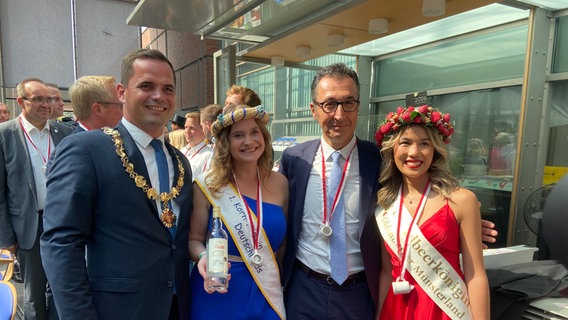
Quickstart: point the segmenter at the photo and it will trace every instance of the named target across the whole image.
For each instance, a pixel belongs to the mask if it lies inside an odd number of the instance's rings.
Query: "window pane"
[[[460,86],[486,82],[513,79],[522,77],[524,65],[527,34],[527,26],[524,25],[471,38],[459,40],[382,60],[375,64],[375,73],[379,76],[375,90],[375,96],[386,96],[439,88]]]
[[[564,16],[559,18],[558,19],[556,39],[556,47],[554,52],[553,69],[555,73],[564,72],[568,72],[568,59],[565,58],[568,56],[568,16]]]

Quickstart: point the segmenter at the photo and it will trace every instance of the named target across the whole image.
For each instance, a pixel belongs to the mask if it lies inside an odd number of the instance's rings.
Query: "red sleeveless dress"
[[[380,320],[395,320],[410,319],[422,320],[433,319],[437,320],[444,319],[450,319],[422,289],[418,285],[409,272],[405,272],[405,278],[410,284],[415,286],[414,290],[407,294],[394,294],[391,287],[388,293],[382,308],[380,316]],[[459,226],[453,212],[447,203],[442,208],[422,224],[420,228],[423,234],[429,241],[452,266],[463,279],[463,273],[460,268],[459,258],[460,248]],[[392,273],[393,280],[400,275],[402,264],[397,255],[393,253],[389,246],[385,245],[391,257],[391,262],[393,266]]]

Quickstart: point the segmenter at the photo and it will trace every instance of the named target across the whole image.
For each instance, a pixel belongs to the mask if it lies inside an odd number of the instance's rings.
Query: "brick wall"
[[[142,46],[157,49],[164,53],[172,63],[176,72],[177,84],[177,108],[179,114],[183,114],[185,110],[196,106],[201,107],[205,106],[214,102],[214,85],[213,62],[213,53],[221,48],[221,41],[208,39],[202,41],[199,36],[183,32],[173,31],[166,31],[159,29],[147,28],[142,35]]]

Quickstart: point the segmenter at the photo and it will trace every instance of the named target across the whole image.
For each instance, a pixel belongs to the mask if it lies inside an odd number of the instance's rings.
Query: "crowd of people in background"
[[[428,205],[448,203],[460,225],[451,225],[468,246],[451,243],[452,252],[464,252],[465,274],[461,274],[452,254],[451,266],[465,282],[464,291],[469,291],[474,319],[487,319],[489,306],[485,303],[483,275],[479,268],[481,241],[492,242],[497,234],[490,222],[480,221],[479,208],[474,195],[455,188],[440,189],[427,157],[434,157],[441,168],[446,165],[446,156],[439,157],[438,132],[412,125],[389,138],[389,145],[365,141],[355,136],[360,102],[360,87],[357,72],[341,63],[326,66],[316,73],[311,86],[310,112],[322,130],[321,138],[292,147],[284,151],[278,173],[272,170],[273,158],[268,115],[257,92],[249,88],[234,85],[228,89],[225,105],[210,104],[183,116],[176,114],[176,75],[171,62],[158,50],[142,49],[130,53],[123,59],[120,83],[111,76],[82,76],[68,89],[75,119],[71,122],[62,122],[64,101],[58,88],[36,78],[25,79],[16,86],[21,115],[9,121],[7,106],[0,103],[0,142],[0,244],[18,257],[24,284],[24,319],[319,319],[384,319],[395,313],[399,319],[413,319],[406,310],[424,302],[435,311],[429,320],[449,312],[422,292],[421,284],[410,281],[408,293],[393,292],[397,279],[387,279],[402,269],[395,264],[403,257],[389,248],[379,221],[382,203],[380,190],[388,170],[402,174],[398,184],[409,200],[408,208],[418,207],[407,194],[428,198]],[[221,206],[224,225],[229,234],[230,284],[227,293],[207,292],[202,285],[206,272],[206,239],[211,226],[211,207]],[[383,167],[380,150],[401,149],[411,141],[427,151],[410,155],[397,150]],[[384,301],[396,300],[401,310],[380,311]],[[432,179],[433,190],[430,196],[423,188]],[[467,231],[457,231],[462,224],[467,226]],[[457,207],[453,202],[468,198]],[[190,275],[191,259],[196,265]]]

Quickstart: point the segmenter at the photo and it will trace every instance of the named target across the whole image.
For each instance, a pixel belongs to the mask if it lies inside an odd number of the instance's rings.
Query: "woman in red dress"
[[[377,319],[489,319],[489,289],[482,256],[480,205],[474,193],[461,187],[451,173],[447,165],[447,153],[444,147],[453,131],[449,116],[429,106],[400,108],[396,112],[390,113],[377,132],[376,138],[384,160],[380,180],[382,187],[378,194],[378,205],[375,214],[383,240],[382,260]],[[460,267],[460,252],[462,259]]]

